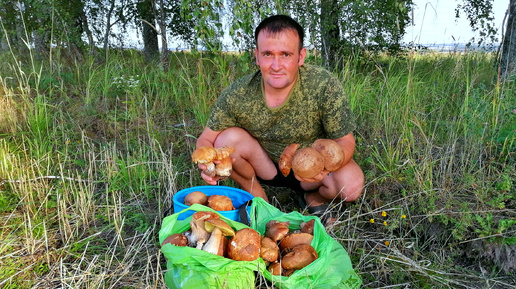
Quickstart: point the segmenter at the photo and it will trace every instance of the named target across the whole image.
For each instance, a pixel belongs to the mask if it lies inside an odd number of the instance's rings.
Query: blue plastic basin
[[[231,187],[223,186],[197,186],[195,187],[187,188],[179,191],[173,196],[173,200],[174,212],[178,213],[185,209],[190,207],[184,204],[184,198],[190,193],[196,191],[200,191],[208,196],[213,195],[222,195],[227,196],[233,201],[233,206],[237,209],[229,211],[217,211],[222,215],[227,218],[236,221],[241,221],[239,215],[238,208],[245,203],[250,200],[254,198],[254,196],[247,192],[243,190]],[[182,213],[178,216],[178,220],[183,220],[187,218],[196,212],[190,210]],[[247,208],[249,214],[250,207]]]

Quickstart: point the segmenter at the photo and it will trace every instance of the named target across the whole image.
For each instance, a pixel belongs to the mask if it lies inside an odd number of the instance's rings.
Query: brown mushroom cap
[[[272,275],[282,275],[283,271],[283,269],[280,263],[278,262],[272,262],[268,267],[268,271],[271,272]]]
[[[180,233],[176,233],[169,236],[162,242],[162,246],[163,246],[168,243],[169,243],[176,246],[185,246],[188,244],[188,240],[186,236],[184,234]]]
[[[261,240],[258,232],[250,228],[243,228],[245,229],[238,230],[235,234],[230,240],[228,246],[228,258],[238,261],[251,261],[255,260],[259,257],[260,253]]]
[[[232,147],[225,146],[223,147],[214,149],[216,150],[216,157],[213,159],[218,160],[222,160],[229,157],[229,155],[233,153],[236,150]]]
[[[297,151],[292,161],[292,169],[294,172],[294,174],[302,178],[309,179],[314,177],[318,175],[324,168],[324,159],[322,155],[313,148],[309,147],[305,147]]]
[[[232,169],[232,162],[230,157],[229,156],[227,157],[222,159],[215,167],[216,175],[223,177],[228,177],[231,175]]]
[[[260,256],[263,260],[270,262],[274,262],[278,260],[279,256],[279,248],[276,242],[271,239],[268,237],[263,237],[261,241]]]
[[[194,204],[198,204],[205,205],[207,204],[208,197],[203,192],[199,191],[194,191],[185,196],[184,200],[184,204],[188,206],[190,206]]]
[[[323,156],[324,160],[324,165],[325,169],[331,172],[337,170],[341,167],[344,160],[345,155],[343,150],[341,146],[335,141],[330,139],[318,139],[312,144],[312,148],[316,150]]]
[[[233,204],[230,198],[226,196],[222,195],[211,195],[208,199],[208,206],[213,209],[217,211],[225,211],[234,210]]]
[[[314,227],[315,223],[315,219],[311,219],[311,220],[307,222],[303,222],[300,224],[301,232],[306,233],[313,235]]]
[[[215,228],[221,229],[223,236],[234,236],[235,234],[234,230],[224,221],[221,219],[209,219],[211,220],[206,220],[204,224],[207,231],[211,233]]]
[[[287,270],[296,270],[301,269],[305,267],[317,259],[318,255],[315,249],[310,245],[305,244],[301,244],[292,248],[292,251],[284,256],[283,257],[281,263],[283,268]]]
[[[217,153],[217,152],[215,148],[207,146],[202,146],[200,147],[199,147],[195,150],[194,151],[191,156],[193,162],[196,163],[205,163],[212,162],[215,157],[216,159]]]
[[[197,220],[204,220],[215,219],[219,219],[220,217],[219,215],[213,212],[209,211],[200,211],[196,212],[192,215],[192,219]]]
[[[292,161],[296,151],[299,147],[300,145],[295,143],[287,146],[282,153],[279,160],[278,165],[279,168],[283,175],[286,176],[289,174],[292,167]]]
[[[301,232],[299,233],[293,233],[287,236],[280,242],[279,246],[282,252],[283,251],[289,251],[294,247],[301,244],[305,244],[310,245],[314,237],[313,235],[306,233]]]
[[[274,241],[276,242],[281,240],[286,236],[289,234],[289,222],[280,222],[276,220],[270,220],[266,225],[266,230],[265,235],[270,238]]]

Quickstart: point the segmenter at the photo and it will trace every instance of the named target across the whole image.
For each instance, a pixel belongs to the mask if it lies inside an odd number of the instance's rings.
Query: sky
[[[455,20],[455,7],[463,1],[439,0],[414,0],[414,26],[408,27],[404,40],[405,43],[414,42],[420,44],[444,44],[467,43],[472,37],[477,36],[472,30],[464,14],[463,19]],[[494,0],[493,5],[495,28],[498,28],[498,38],[501,42],[502,24],[506,11],[509,5],[510,0]]]

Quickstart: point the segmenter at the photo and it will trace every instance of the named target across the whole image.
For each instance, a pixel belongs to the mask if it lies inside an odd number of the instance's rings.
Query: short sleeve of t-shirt
[[[291,143],[299,143],[303,146],[309,146],[318,138],[329,138],[334,139],[342,137],[352,132],[355,128],[355,123],[347,100],[341,85],[337,78],[327,71],[321,68],[309,65],[304,65],[299,68],[298,78],[287,100],[280,106],[273,108],[268,107],[264,97],[262,79],[260,72],[249,75],[236,81],[223,92],[215,104],[207,124],[210,129],[220,131],[234,126],[246,129],[252,136],[256,138],[274,161],[278,161],[283,149]]]

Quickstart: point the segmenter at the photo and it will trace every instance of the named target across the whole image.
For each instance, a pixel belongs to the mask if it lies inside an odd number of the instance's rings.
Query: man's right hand
[[[213,185],[217,185],[218,181],[219,181],[220,177],[214,174],[214,169],[208,168],[208,166],[204,163],[199,163],[198,166],[202,171],[201,172],[201,176],[205,181],[207,183]]]

